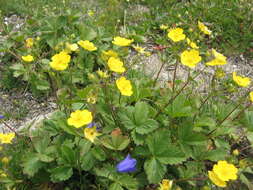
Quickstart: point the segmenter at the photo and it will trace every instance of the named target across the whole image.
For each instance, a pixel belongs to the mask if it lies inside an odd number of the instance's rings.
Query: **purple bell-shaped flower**
[[[131,157],[129,153],[126,158],[118,163],[116,167],[117,167],[117,171],[122,173],[133,172],[136,170],[136,163],[137,163],[136,159],[132,158]]]

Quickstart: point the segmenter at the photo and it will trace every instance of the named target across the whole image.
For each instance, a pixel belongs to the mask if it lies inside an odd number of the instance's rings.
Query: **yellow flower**
[[[95,14],[93,10],[88,10],[88,15],[91,17]]]
[[[126,69],[124,68],[123,63],[119,58],[111,57],[110,57],[107,63],[110,70],[118,73],[122,73],[125,72]]]
[[[79,128],[92,122],[93,116],[92,118],[92,113],[90,111],[86,110],[76,110],[76,111],[71,113],[70,117],[67,121],[68,125],[75,126],[73,127]]]
[[[251,92],[250,93],[249,96],[250,94],[250,99],[253,103],[253,91]]]
[[[199,51],[197,50],[191,49],[193,50],[186,50],[182,53],[181,54],[181,62],[182,64],[187,66],[191,68],[194,68],[201,60],[202,59],[200,55],[199,56]]]
[[[106,73],[108,72],[106,72],[99,70],[98,69],[97,74],[102,78],[108,78],[110,76]]]
[[[33,46],[34,42],[33,38],[27,38],[26,41],[26,46],[27,48],[31,48]]]
[[[0,170],[0,177],[7,177],[7,174],[2,170]]]
[[[79,45],[83,48],[89,51],[93,51],[97,50],[97,47],[91,42],[87,40],[83,41],[84,40],[80,40],[79,42],[78,40],[78,45]]]
[[[170,190],[172,187],[173,181],[172,180],[164,179],[163,178],[161,185],[160,183],[160,187],[159,190]]]
[[[95,139],[97,139],[95,138],[101,134],[97,132],[97,130],[96,126],[92,126],[94,127],[86,127],[84,130],[84,134],[85,138],[86,138],[92,142],[94,142]]]
[[[118,46],[128,46],[135,40],[131,39],[132,40],[124,38],[118,36],[113,38],[115,39],[111,42],[114,44]]]
[[[215,59],[212,60],[206,63],[206,65],[210,66],[214,66],[223,65],[227,64],[226,58],[227,59],[225,56],[218,52],[214,49],[212,49],[212,53],[215,58]]]
[[[0,133],[0,142],[3,144],[10,144],[12,140],[15,136],[15,133],[5,133],[7,134]]]
[[[23,61],[27,62],[31,62],[34,61],[34,57],[31,55],[25,55],[27,56],[23,56],[21,57]]]
[[[234,156],[238,156],[239,154],[239,150],[238,149],[234,149],[232,153]]]
[[[51,59],[53,60],[50,62],[50,66],[54,69],[60,71],[65,70],[68,66],[69,61],[70,63],[71,56],[66,53],[66,52],[63,51],[59,53],[54,55]]]
[[[87,97],[87,102],[93,104],[95,104],[97,100],[97,99],[96,95],[95,95],[91,93],[91,95],[90,93]]]
[[[7,157],[3,157],[1,161],[3,164],[8,164],[9,162],[9,158]]]
[[[168,29],[168,25],[166,25],[162,24],[161,26],[160,24],[160,29],[163,30],[167,30]]]
[[[223,181],[220,179],[219,178],[213,171],[208,171],[208,175],[210,180],[216,185],[220,187],[226,187],[227,185],[228,184],[224,181]]]
[[[200,48],[196,45],[197,44],[193,42],[188,38],[186,38],[187,42],[187,43],[191,48],[195,49],[199,49]]]
[[[247,77],[243,77],[236,75],[236,72],[233,72],[233,79],[239,86],[246,87],[250,84],[251,80],[251,79]]]
[[[66,52],[68,54],[72,52],[77,51],[79,47],[78,46],[76,43],[71,44],[67,42],[65,45],[65,49],[64,52]]]
[[[186,37],[186,35],[182,33],[184,32],[182,28],[177,28],[170,30],[168,33],[168,39],[169,37],[172,41],[177,42],[185,39]]]
[[[227,163],[227,161],[218,161],[218,164],[215,164],[213,168],[213,171],[217,176],[220,180],[224,181],[235,180],[237,179],[237,175],[238,169],[232,164]]]
[[[122,95],[127,96],[131,96],[133,94],[131,82],[124,77],[120,77],[120,78],[116,80],[116,83],[117,87],[120,91]]]
[[[103,51],[102,54],[102,58],[105,62],[106,61],[111,57],[113,57],[117,58],[118,56],[117,52],[116,52],[112,50],[107,50],[109,51]]]
[[[137,45],[138,46],[133,45],[133,47],[137,52],[141,54],[145,54],[145,48],[146,50],[145,46],[144,48]]]
[[[211,33],[211,32],[202,22],[198,21],[198,26],[201,31],[205,34],[210,35]]]

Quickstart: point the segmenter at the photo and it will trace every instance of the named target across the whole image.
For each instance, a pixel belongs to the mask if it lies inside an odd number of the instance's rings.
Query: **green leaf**
[[[110,136],[106,136],[100,139],[100,140],[104,146],[110,149],[115,150],[121,150],[119,151],[123,150],[129,145],[130,141],[128,137],[127,136],[117,135],[112,135]]]
[[[10,69],[14,70],[13,75],[14,77],[18,77],[24,74],[25,73],[25,69],[23,65],[21,64],[15,64],[11,66],[10,65]]]
[[[83,138],[80,140],[80,142],[78,137],[77,140],[78,141],[79,141],[79,146],[80,150],[80,155],[81,157],[87,153],[87,151],[88,153],[92,145],[92,142]]]
[[[134,115],[134,107],[129,107],[131,106],[127,107],[126,108],[119,111],[119,115],[121,123],[128,129],[130,129],[130,130],[135,128],[136,126],[134,122],[135,122]]]
[[[132,132],[131,130],[131,137],[132,137],[135,144],[138,145],[143,145],[145,141],[145,136],[137,133],[136,132],[134,129]]]
[[[189,103],[187,99],[187,96],[183,95],[180,95],[175,99],[171,105],[166,108],[165,109],[165,113],[169,115],[174,118],[181,117],[191,116],[193,113],[192,107]]]
[[[86,153],[82,158],[81,156],[81,168],[86,171],[88,171],[93,168],[93,167],[95,163],[95,159],[91,152]]]
[[[193,131],[192,126],[190,124],[188,125],[184,123],[184,126],[179,126],[178,129],[178,136],[182,144],[195,145],[200,145],[204,143],[207,138],[203,135],[200,133]]]
[[[121,185],[117,183],[114,183],[109,186],[109,190],[124,190],[121,186]]]
[[[177,164],[181,163],[187,159],[186,155],[185,155],[179,147],[173,145],[169,145],[167,151],[165,151],[157,156],[157,158],[161,163],[166,164]]]
[[[65,145],[62,145],[61,148],[61,155],[66,164],[70,164],[70,165],[74,164],[74,163],[76,160],[75,154],[74,150],[69,147]]]
[[[122,174],[117,180],[121,185],[121,186],[125,187],[130,190],[137,190],[138,188],[138,184],[137,180],[133,177],[127,174]]]
[[[148,107],[147,103],[143,102],[137,102],[135,106],[134,115],[135,123],[136,125],[140,125],[144,123],[148,118],[149,110],[149,105]]]
[[[106,159],[106,155],[102,148],[97,146],[95,146],[91,151],[94,157],[100,161],[104,161]]]
[[[162,154],[166,151],[168,151],[168,147],[170,144],[170,135],[168,131],[166,130],[157,130],[156,132],[148,136],[146,140],[148,147],[152,155],[156,157]]]
[[[161,163],[153,157],[153,158],[150,159],[145,161],[144,165],[144,169],[147,175],[147,177],[150,183],[158,184],[163,178],[167,169],[166,170],[166,166]]]
[[[253,111],[245,111],[244,116],[241,122],[244,124],[242,125],[248,129],[248,130],[253,132]]]
[[[35,81],[34,82],[34,83],[37,89],[40,90],[49,90],[50,88],[50,83],[46,80],[37,80]]]
[[[97,32],[95,30],[90,27],[83,25],[80,24],[79,26],[80,36],[82,40],[88,40],[90,41],[97,37]]]
[[[54,158],[44,154],[38,154],[38,157],[40,161],[48,163],[53,161],[54,159]]]
[[[222,160],[226,160],[225,159],[228,153],[224,148],[217,148],[219,149],[212,150],[205,153],[205,158],[203,159],[207,160],[216,161]]]
[[[136,127],[136,132],[143,135],[146,134],[150,133],[156,129],[157,129],[159,124],[158,123],[158,122],[152,119],[148,119],[147,121],[146,119],[146,122]]]
[[[33,138],[32,140],[34,147],[37,152],[42,154],[43,153],[44,153],[50,142],[50,140],[49,136],[43,136],[43,138],[39,137]]]
[[[32,177],[33,175],[34,177],[34,174],[38,172],[40,168],[42,168],[44,165],[40,160],[38,156],[36,155],[38,154],[30,153],[27,155],[26,156],[22,165],[24,169],[23,170],[24,173]]]
[[[65,166],[59,166],[55,168],[50,171],[51,174],[50,177],[52,181],[53,182],[57,182],[64,181],[70,178],[73,174],[73,169],[71,167]]]
[[[194,124],[195,127],[207,127],[205,126],[212,128],[216,126],[216,123],[214,119],[209,117],[200,117]]]

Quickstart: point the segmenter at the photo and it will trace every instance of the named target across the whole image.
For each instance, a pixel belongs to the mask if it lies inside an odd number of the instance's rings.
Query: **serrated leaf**
[[[127,136],[117,135],[112,135],[110,136],[106,136],[100,139],[100,140],[104,146],[110,149],[115,150],[123,150],[127,147],[130,142],[129,138]]]
[[[102,148],[97,146],[95,147],[93,147],[93,149],[91,151],[94,157],[100,161],[104,161],[106,159],[106,155]]]
[[[205,153],[205,158],[203,159],[214,161],[225,160],[225,156],[226,157],[228,153],[224,148],[220,148],[218,149],[212,150]]]
[[[48,163],[53,161],[54,159],[54,158],[49,156],[45,154],[38,154],[38,157],[40,161]]]
[[[135,106],[134,113],[135,124],[137,125],[141,125],[148,119],[149,109],[149,105],[148,107],[147,103],[143,102],[137,102]]]
[[[130,190],[137,190],[138,188],[138,184],[137,180],[133,177],[127,174],[122,174],[117,180],[121,185],[121,186],[125,187]]]
[[[130,106],[126,108],[121,110],[120,111],[118,114],[120,118],[121,123],[128,129],[130,129],[130,130],[135,128],[136,126],[134,122],[135,122],[134,117],[134,107],[130,107]]]
[[[137,133],[142,134],[142,135],[150,133],[156,129],[157,129],[159,124],[158,123],[158,122],[152,119],[148,119],[147,121],[146,119],[146,122],[136,127],[136,129],[135,129]]]
[[[144,169],[146,173],[148,179],[150,183],[158,184],[163,178],[165,173],[166,173],[166,166],[161,163],[153,157],[153,158],[150,159],[145,161],[144,165]]]
[[[75,154],[74,150],[69,147],[65,145],[62,145],[61,148],[61,155],[63,159],[66,163],[67,164],[74,164],[75,160],[76,160],[75,155]]]
[[[73,169],[71,167],[65,166],[59,166],[55,168],[50,171],[51,174],[50,177],[53,182],[57,182],[64,181],[70,178],[73,174]]]
[[[86,171],[88,171],[93,168],[95,161],[95,159],[91,152],[86,153],[82,158],[81,156],[81,168]]]
[[[31,153],[26,156],[24,161],[22,165],[24,169],[23,170],[24,173],[32,177],[33,175],[34,177],[34,174],[38,172],[40,168],[42,168],[44,164],[42,163],[37,155],[38,154],[36,154]]]
[[[194,124],[195,127],[204,127],[206,126],[212,128],[216,126],[216,123],[214,119],[209,117],[202,117],[198,119]]]
[[[117,183],[114,183],[109,186],[109,190],[124,190],[121,186],[121,185]]]
[[[135,144],[138,145],[143,145],[145,141],[145,136],[137,133],[136,132],[134,129],[132,132],[131,130],[131,137],[132,137]]]
[[[166,164],[177,164],[181,163],[187,159],[186,155],[183,153],[179,147],[173,145],[169,145],[167,151],[165,151],[159,155],[158,154],[157,158],[161,163]]]

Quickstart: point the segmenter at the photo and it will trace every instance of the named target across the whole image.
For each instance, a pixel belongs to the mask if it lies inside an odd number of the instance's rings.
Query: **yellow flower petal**
[[[7,134],[0,133],[0,143],[5,144],[10,144],[12,140],[15,136],[15,133],[5,133]]]
[[[61,71],[64,70],[68,67],[68,63],[70,62],[71,58],[72,57],[65,52],[63,51],[58,54],[55,54],[51,59],[53,60],[49,63],[51,67],[55,70]]]
[[[233,72],[233,79],[235,82],[236,83],[240,86],[245,87],[249,86],[249,85],[251,81],[251,79],[247,77],[243,77],[236,75],[236,72]]]
[[[27,56],[23,56],[21,57],[23,61],[27,62],[31,62],[34,61],[34,57],[31,55],[25,55]]]
[[[182,33],[184,32],[182,28],[177,28],[170,30],[168,33],[168,39],[169,37],[172,41],[177,42],[185,39],[186,37],[186,35]]]
[[[124,77],[120,77],[120,78],[116,80],[116,84],[122,95],[127,96],[131,96],[133,94],[131,82]]]
[[[213,170],[213,172],[217,175],[220,180],[224,181],[235,180],[237,179],[237,175],[238,169],[232,164],[230,164],[225,161],[218,161],[218,163],[214,165]]]
[[[123,63],[119,58],[111,57],[110,57],[107,63],[110,70],[118,73],[122,73],[125,72],[126,69],[124,68]]]
[[[132,40],[124,38],[118,36],[113,38],[115,39],[111,42],[114,44],[118,46],[128,46],[134,41],[132,38]]]
[[[207,35],[211,35],[211,32],[202,22],[198,21],[198,26],[201,31],[205,34]]]
[[[97,47],[91,42],[87,40],[83,41],[84,40],[80,40],[79,42],[78,40],[78,45],[79,45],[83,48],[89,51],[96,51],[97,49]]]
[[[213,171],[208,171],[208,175],[210,180],[216,185],[220,187],[226,187],[227,185],[228,184],[224,181],[223,181],[220,179],[218,177]]]
[[[76,110],[76,111],[71,113],[70,117],[67,121],[68,125],[75,126],[73,127],[79,128],[92,122],[93,116],[92,118],[92,113],[90,111],[86,110]]]
[[[190,50],[186,50],[181,54],[180,59],[181,57],[181,62],[182,64],[187,66],[191,68],[194,68],[201,60],[202,59],[200,55],[199,56],[199,51],[194,49]]]
[[[94,143],[94,141],[97,137],[98,136],[101,134],[97,132],[96,126],[94,126],[90,128],[86,127],[84,130],[84,134],[85,138],[86,138],[92,142]]]

